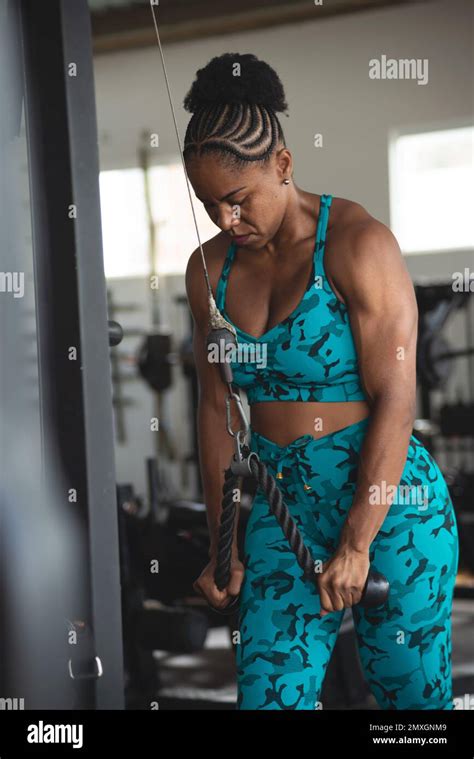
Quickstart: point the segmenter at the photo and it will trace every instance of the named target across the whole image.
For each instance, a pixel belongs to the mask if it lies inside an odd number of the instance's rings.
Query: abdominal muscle
[[[256,403],[251,406],[250,412],[252,429],[266,437],[280,446],[286,446],[299,437],[306,434],[311,434],[315,439],[325,436],[368,417],[371,409],[366,401],[332,402],[307,402],[273,401]]]

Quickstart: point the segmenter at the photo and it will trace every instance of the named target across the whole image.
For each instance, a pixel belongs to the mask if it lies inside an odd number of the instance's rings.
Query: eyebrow
[[[221,198],[220,197],[220,201],[222,201],[226,200],[243,189],[247,186],[243,186],[230,192]],[[197,196],[195,196],[199,198],[197,199],[204,203],[206,201],[204,201],[200,198]]]

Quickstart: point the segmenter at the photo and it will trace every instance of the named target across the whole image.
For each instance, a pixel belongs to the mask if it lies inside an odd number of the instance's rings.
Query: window
[[[470,126],[428,132],[394,134],[390,146],[390,166],[391,228],[404,253],[429,252],[470,248],[474,247],[474,226],[472,218],[472,209],[474,205],[473,179],[473,153],[474,127]]]
[[[148,276],[151,270],[151,258],[144,174],[139,168],[125,170],[105,171],[100,173],[100,185],[105,274],[106,278]],[[182,163],[151,167],[149,171],[150,203],[155,233],[155,254],[156,270],[159,275],[184,273],[189,257],[198,244]],[[219,230],[209,218],[200,201],[196,199],[191,186],[191,191],[202,243],[214,236]]]
[[[149,272],[148,245],[148,236],[144,190],[143,173],[137,168],[127,170],[108,171],[100,173],[100,193],[105,272],[107,277],[147,276]]]

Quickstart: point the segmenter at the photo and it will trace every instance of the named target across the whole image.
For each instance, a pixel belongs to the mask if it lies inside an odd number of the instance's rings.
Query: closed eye
[[[231,206],[232,207],[236,205],[241,206],[245,202],[247,198],[244,198],[240,200],[230,200],[228,201]],[[214,204],[210,203],[204,203],[204,208],[207,210],[215,207]]]

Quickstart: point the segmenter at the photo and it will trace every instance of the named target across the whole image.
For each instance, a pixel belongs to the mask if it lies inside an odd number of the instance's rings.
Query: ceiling
[[[324,18],[338,14],[366,11],[383,7],[429,1],[425,0],[331,0],[316,7],[313,0],[226,0],[159,0],[155,12],[162,42],[173,42],[246,31],[283,24],[302,22],[309,19]],[[103,53],[126,49],[143,47],[156,44],[156,36],[149,0],[88,0],[91,13],[94,53]]]
[[[127,7],[135,5],[144,5],[149,6],[149,2],[146,0],[88,0],[88,5],[92,12],[99,11],[103,11],[112,9],[121,8]]]

